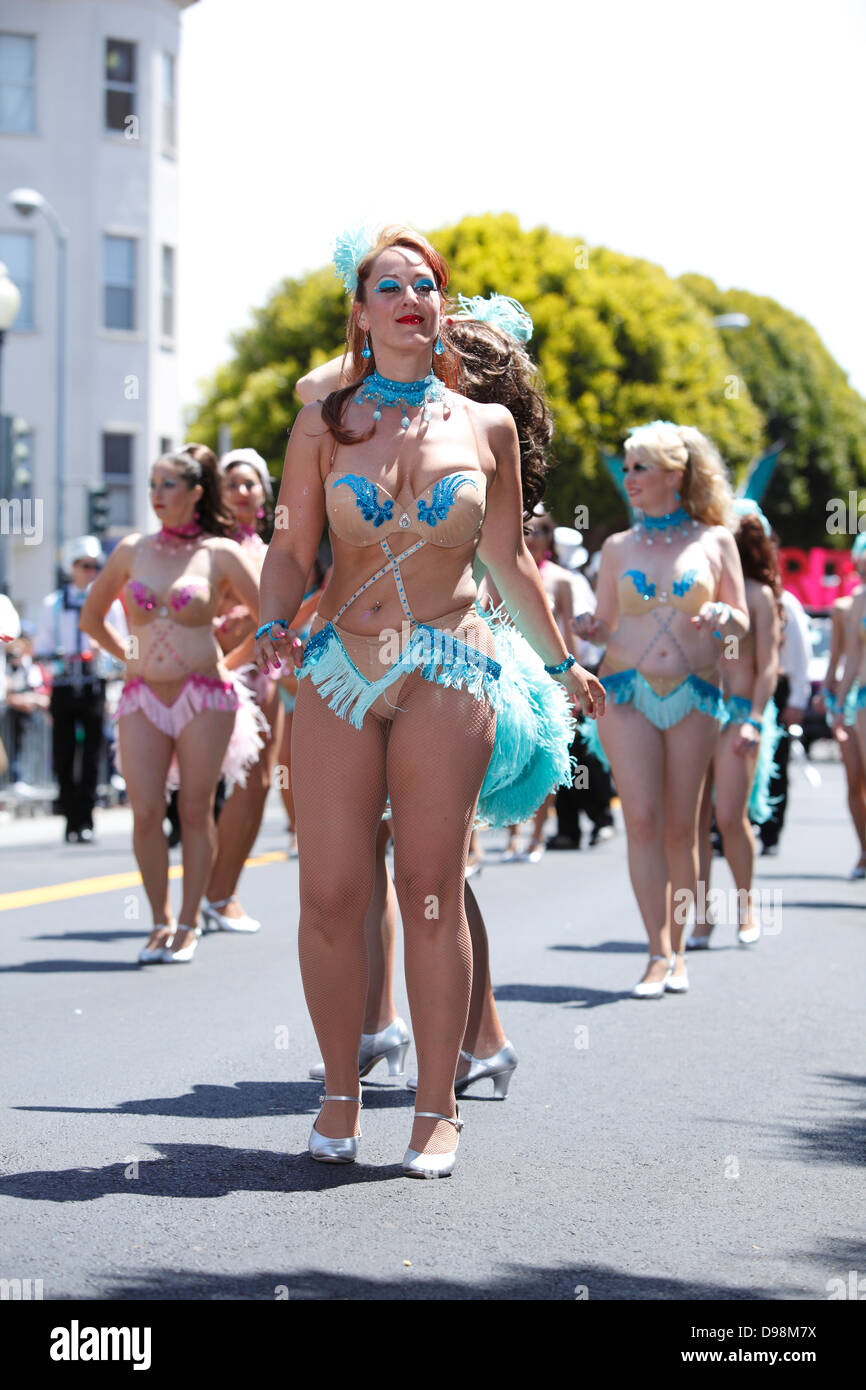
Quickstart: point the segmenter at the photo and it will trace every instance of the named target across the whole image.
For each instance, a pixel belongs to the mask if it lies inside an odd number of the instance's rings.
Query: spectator
[[[45,598],[35,645],[36,656],[50,663],[53,767],[59,790],[57,808],[66,820],[65,841],[87,843],[93,842],[93,809],[96,801],[99,761],[102,750],[106,679],[118,665],[79,629],[79,618],[88,590],[105,558],[98,538],[85,535],[69,543],[65,559],[72,578]],[[115,601],[110,612],[110,623],[125,641],[128,629],[122,605]],[[76,769],[76,747],[81,737],[81,763]]]

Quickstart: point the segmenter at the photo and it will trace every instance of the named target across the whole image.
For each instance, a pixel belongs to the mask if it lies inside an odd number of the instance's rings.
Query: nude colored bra
[[[361,548],[379,543],[386,558],[385,563],[360,586],[331,619],[334,624],[365,590],[390,571],[394,579],[402,609],[410,622],[415,622],[405,591],[400,568],[409,557],[431,542],[442,547],[456,547],[472,541],[480,531],[485,514],[486,496],[486,478],[479,468],[479,472],[457,471],[446,474],[410,501],[408,510],[381,486],[356,473],[330,471],[324,480],[326,512],[331,530],[344,543]],[[397,531],[421,535],[414,544],[395,554],[388,545],[387,537]],[[332,465],[338,447],[335,443],[331,456]]]
[[[205,579],[197,577],[190,582],[172,587],[163,597],[156,593],[147,585],[136,579],[130,579],[125,586],[131,602],[138,609],[142,619],[161,617],[171,617],[175,622],[183,621],[190,625],[196,625],[208,620],[202,612],[211,606],[212,598],[211,584]],[[193,600],[195,604],[181,620],[180,615]]]
[[[485,515],[486,477],[480,472],[449,472],[410,502],[408,509],[381,486],[358,474],[330,472],[325,479],[326,510],[330,527],[341,541],[357,547],[368,546],[397,531],[420,534],[429,542],[444,547],[455,547],[469,542],[479,533]]]
[[[664,589],[660,590],[654,582],[649,581],[643,571],[636,569],[626,570],[618,580],[619,609],[622,616],[639,616],[663,606],[674,608],[691,616],[696,615],[705,602],[712,601],[715,590],[715,584],[709,572],[702,573],[693,568],[686,570],[672,581],[670,594]]]

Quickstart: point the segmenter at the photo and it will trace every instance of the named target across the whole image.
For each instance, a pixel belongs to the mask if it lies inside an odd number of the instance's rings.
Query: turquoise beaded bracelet
[[[255,640],[257,640],[266,632],[270,638],[270,629],[275,625],[280,625],[284,627],[286,631],[290,630],[290,625],[286,620],[276,619],[268,622],[259,627],[255,634]]]
[[[573,655],[569,654],[567,658],[557,665],[544,665],[545,671],[550,675],[555,676],[563,673],[576,663],[576,659]]]

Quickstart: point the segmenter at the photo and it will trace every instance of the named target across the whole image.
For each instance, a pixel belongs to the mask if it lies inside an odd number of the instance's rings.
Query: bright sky
[[[769,295],[811,322],[858,389],[866,395],[866,277],[864,273],[863,65],[866,58],[866,3],[857,0],[523,0],[446,0],[417,6],[381,0],[201,0],[182,14],[180,363],[183,400],[196,401],[196,382],[229,356],[227,340],[285,275],[299,275],[329,262],[335,233],[358,220],[403,221],[428,229],[474,213],[513,211],[526,229],[536,224],[660,263],[671,275],[697,270],[722,285]]]

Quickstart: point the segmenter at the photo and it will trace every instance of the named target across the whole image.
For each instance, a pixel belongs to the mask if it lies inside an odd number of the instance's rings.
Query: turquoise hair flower
[[[354,295],[357,289],[357,266],[375,243],[376,235],[368,226],[354,226],[338,235],[335,242],[334,256],[335,272],[343,281],[347,293]]]
[[[524,345],[531,339],[534,327],[531,317],[519,302],[509,297],[494,293],[486,298],[482,296],[468,297],[458,294],[459,311],[455,318],[469,318],[488,323],[513,337],[518,342]]]
[[[852,546],[851,555],[853,559],[859,559],[866,550],[866,533],[859,533],[856,538]]]
[[[750,516],[756,516],[761,523],[765,535],[769,537],[771,533],[771,525],[758,504],[754,499],[746,498],[735,498],[732,505],[734,513],[739,517]]]

